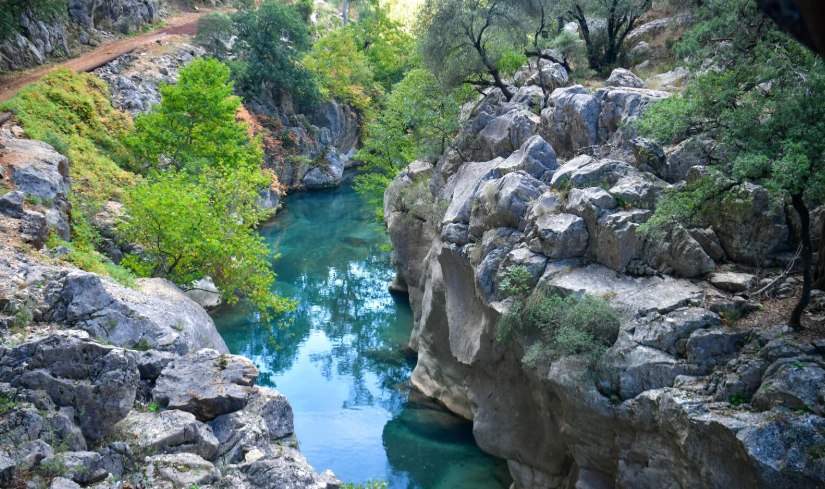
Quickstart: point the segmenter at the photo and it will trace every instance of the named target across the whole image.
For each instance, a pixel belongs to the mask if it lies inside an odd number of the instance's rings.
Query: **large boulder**
[[[529,174],[536,179],[546,182],[549,182],[558,166],[555,151],[541,136],[535,135],[525,141],[519,149],[513,153],[503,162],[498,167],[499,171],[503,174],[513,171],[523,171]]]
[[[526,141],[536,133],[540,121],[537,116],[526,110],[513,110],[498,117],[489,122],[485,128],[478,133],[478,140],[481,150],[480,159],[490,159],[498,157],[506,157],[518,149]]]
[[[536,86],[541,87],[543,79],[545,89],[549,93],[558,88],[569,85],[569,78],[567,70],[561,64],[550,62],[542,62],[540,70],[533,74],[525,83],[526,86]]]
[[[566,88],[560,88],[553,91],[548,98],[548,107],[541,112],[541,120],[540,134],[550,143],[557,153],[567,157],[575,155],[579,150],[593,146],[598,143],[598,136],[600,105],[598,100],[593,94],[588,93],[581,84]]]
[[[714,152],[716,148],[716,143],[712,140],[705,138],[694,137],[681,142],[679,144],[666,148],[667,160],[660,176],[670,183],[678,182],[686,179],[690,169],[695,166],[707,166],[711,164]]]
[[[825,371],[820,364],[813,362],[792,361],[788,359],[771,366],[765,373],[761,386],[754,396],[752,403],[756,408],[763,410],[770,410],[778,408],[784,408],[796,411],[800,410],[813,412],[819,416],[825,415]]]
[[[324,154],[323,161],[307,173],[302,180],[302,185],[308,189],[318,189],[338,186],[342,181],[345,163],[344,159],[341,156],[334,148],[330,148]]]
[[[647,80],[648,85],[654,88],[669,91],[675,91],[682,87],[689,77],[691,72],[685,67],[677,67],[674,70],[654,76]]]
[[[588,239],[587,229],[583,218],[569,214],[557,214],[547,213],[538,217],[535,222],[533,238],[529,243],[530,250],[542,253],[551,259],[561,259],[582,256],[587,249]]]
[[[507,174],[497,180],[490,180],[479,186],[473,200],[469,231],[470,235],[479,237],[488,229],[498,227],[510,227],[524,231],[526,224],[525,218],[530,203],[542,195],[547,188],[544,184],[523,171],[518,171]]]
[[[14,218],[22,218],[25,212],[23,204],[25,197],[25,193],[18,191],[12,191],[0,196],[0,214]]]
[[[102,338],[117,345],[128,347],[152,348],[182,354],[207,347],[229,352],[208,314],[173,284],[163,279],[138,279],[136,289],[126,288],[109,279],[103,278],[96,274],[79,271],[69,271],[61,274],[57,282],[46,289],[46,299],[51,308],[44,319],[59,322],[88,332],[92,336]]]
[[[613,70],[605,83],[605,86],[638,88],[647,88],[647,84],[641,79],[628,69],[622,68],[617,68]]]
[[[789,231],[783,208],[770,194],[765,188],[751,183],[744,183],[734,187],[722,197],[720,202],[713,209],[704,214],[705,219],[711,224],[717,235],[725,252],[730,259],[754,265],[764,265],[767,258],[774,253],[782,250],[788,241]]]
[[[193,413],[200,421],[209,421],[218,416],[240,410],[246,405],[253,385],[258,376],[258,370],[248,359],[239,356],[224,354],[212,349],[203,349],[193,354],[177,358],[163,370],[152,391],[153,398],[160,406],[170,409],[177,409]]]
[[[627,134],[629,123],[637,119],[649,103],[667,98],[669,94],[665,92],[640,88],[618,87],[616,88],[602,89],[598,90],[596,96],[601,101],[601,109],[598,119],[598,134],[600,141],[608,141],[615,133],[619,132],[626,138],[633,136],[632,132]]]
[[[0,357],[0,382],[8,382],[13,386],[35,390],[43,389],[55,405],[74,408],[78,423],[85,437],[92,440],[101,440],[114,425],[128,414],[134,401],[139,375],[134,354],[120,348],[103,345],[90,341],[84,333],[72,335],[52,335],[38,341],[26,343],[13,348],[3,348]]]

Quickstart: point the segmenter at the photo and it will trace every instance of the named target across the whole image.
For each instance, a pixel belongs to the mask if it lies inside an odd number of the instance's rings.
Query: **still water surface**
[[[408,380],[416,360],[406,349],[412,327],[412,313],[405,298],[389,294],[387,287],[395,275],[390,252],[380,249],[390,241],[373,220],[374,210],[352,188],[351,174],[338,189],[289,195],[285,207],[275,220],[259,231],[279,257],[274,263],[278,276],[275,293],[301,301],[289,328],[271,333],[241,310],[224,310],[215,314],[215,322],[231,352],[251,358],[261,372],[258,384],[278,389],[288,397],[295,412],[295,428],[302,450],[311,465],[319,470],[331,469],[344,482],[364,482],[371,478],[385,479],[393,489],[501,489],[510,486],[505,462],[483,453],[473,440],[471,424],[410,393]]]

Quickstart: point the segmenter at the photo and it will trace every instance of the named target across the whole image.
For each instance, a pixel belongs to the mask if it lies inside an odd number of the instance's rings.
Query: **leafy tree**
[[[468,89],[446,90],[430,71],[422,68],[412,69],[393,89],[387,97],[376,120],[365,126],[362,149],[355,155],[356,159],[366,162],[356,180],[356,191],[371,196],[371,201],[378,209],[380,218],[384,190],[401,169],[417,158],[439,155],[446,151],[460,126],[458,121],[461,106],[468,94]]]
[[[210,168],[195,176],[179,171],[153,172],[148,178],[126,192],[125,211],[129,217],[119,229],[125,239],[141,246],[140,256],[128,255],[123,263],[141,275],[167,278],[185,289],[191,288],[195,282],[207,276],[212,278],[226,303],[233,304],[244,298],[267,319],[294,308],[293,302],[272,294],[271,289],[275,276],[268,264],[269,250],[253,228],[269,215],[256,204],[257,195],[255,182],[261,182],[260,170],[251,168]]]
[[[400,82],[404,74],[410,67],[415,47],[413,36],[398,22],[389,17],[389,6],[383,6],[377,3],[364,3],[359,11],[358,22],[351,26],[359,50],[363,51],[368,59],[372,68],[375,81],[381,84],[384,90],[388,92],[393,84]]]
[[[763,185],[776,196],[786,200],[799,215],[804,275],[803,294],[788,320],[791,326],[801,329],[801,315],[809,302],[812,283],[812,258],[809,209],[825,198],[825,71],[820,58],[775,28],[774,24],[761,14],[753,0],[706,0],[698,13],[698,22],[676,47],[678,55],[693,55],[697,65],[709,57],[714,68],[696,79],[684,92],[652,106],[638,124],[640,131],[663,141],[675,141],[698,131],[716,137],[725,157],[709,175],[668,194],[657,208],[653,217],[645,227],[649,229],[697,218],[710,205],[717,204],[727,191],[739,182],[750,181]]]
[[[579,25],[581,36],[585,43],[587,50],[587,56],[591,69],[598,71],[616,64],[620,52],[626,37],[635,26],[638,20],[651,6],[653,0],[560,0],[557,8],[558,13],[573,18]],[[594,26],[593,19],[604,19],[605,24],[604,28]]]
[[[505,0],[428,0],[422,9],[417,27],[420,49],[424,65],[451,87],[467,83],[476,86],[494,86],[500,89],[509,101],[513,95],[503,77],[519,69],[526,59],[522,53],[524,40],[520,22],[520,13],[517,6]]]
[[[205,49],[207,54],[219,60],[224,60],[227,55],[227,49],[226,44],[234,34],[234,30],[232,20],[227,16],[221,13],[214,12],[206,15],[198,19],[198,32],[194,38],[194,42]]]
[[[255,10],[237,12],[233,17],[237,31],[240,56],[245,64],[242,71],[242,78],[246,92],[252,94],[259,93],[262,89],[273,90],[283,90],[300,102],[309,105],[317,101],[319,94],[317,84],[309,71],[299,63],[301,57],[310,47],[310,38],[307,24],[303,21],[300,11],[296,5],[288,5],[278,2],[264,2]]]
[[[257,143],[251,139],[245,125],[236,121],[236,112],[240,104],[240,98],[232,96],[233,84],[228,82],[229,70],[225,65],[213,59],[203,58],[194,61],[182,70],[177,85],[161,85],[162,103],[148,113],[138,116],[135,121],[136,132],[126,140],[135,155],[141,170],[172,168],[197,173],[207,166],[215,166],[231,168],[248,165],[257,165],[262,157]]]
[[[330,32],[316,41],[311,49],[303,59],[303,63],[316,77],[321,95],[326,98],[334,98],[342,102],[347,103],[362,111],[366,110],[371,104],[374,98],[380,94],[380,89],[374,81],[373,74],[369,61],[364,52],[359,50],[356,41],[353,30],[349,28],[339,28]]]
[[[67,14],[67,0],[4,0],[0,5],[0,41],[9,37],[14,33],[20,32],[22,28],[20,17],[27,14],[32,20],[48,23],[61,23],[65,21]]]

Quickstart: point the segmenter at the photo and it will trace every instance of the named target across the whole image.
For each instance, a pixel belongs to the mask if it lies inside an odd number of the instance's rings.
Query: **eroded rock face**
[[[412,167],[394,181],[385,197],[385,211],[392,211],[390,232],[393,242],[404,247],[397,280],[410,292],[415,322],[410,344],[419,354],[410,382],[421,392],[473,422],[475,439],[483,450],[508,460],[515,489],[546,487],[816,487],[825,481],[825,465],[802,455],[825,441],[823,417],[821,382],[824,348],[789,340],[763,326],[750,331],[732,331],[706,297],[720,291],[704,282],[680,277],[705,277],[732,254],[752,260],[765,255],[761,248],[780,249],[787,240],[785,220],[767,212],[770,200],[760,198],[761,187],[742,188],[730,193],[739,213],[727,222],[705,222],[703,228],[687,229],[675,225],[653,238],[637,231],[650,217],[662,191],[708,169],[694,164],[685,151],[665,151],[653,142],[638,140],[630,144],[620,122],[634,118],[645,102],[668,95],[630,87],[609,88],[594,95],[580,87],[556,89],[543,116],[541,132],[512,153],[484,161],[464,161],[449,153],[417,175],[422,179],[429,175],[432,192],[450,203],[440,222],[426,222],[428,217],[393,199],[399,189],[412,187]],[[573,355],[551,363],[526,364],[521,360],[536,340],[534,332],[515,331],[508,341],[498,341],[497,323],[512,303],[501,286],[513,266],[523,267],[526,285],[563,295],[587,294],[609,300],[624,317],[615,343],[607,350],[595,378],[583,358]],[[491,96],[465,112],[468,126],[481,131],[509,105]],[[602,148],[548,166],[550,150],[564,158],[601,142],[602,130],[617,145],[629,144],[628,158],[603,158]],[[730,295],[753,282],[747,277],[723,281]],[[436,230],[426,235],[416,230],[431,227]],[[469,132],[456,142],[474,140]]]
[[[53,335],[39,341],[28,343],[9,349],[4,348],[0,357],[0,382],[7,382],[14,387],[45,391],[55,405],[73,408],[78,418],[78,423],[85,437],[97,441],[107,434],[114,424],[124,418],[132,408],[139,375],[134,354],[119,348],[97,344],[82,335]]]

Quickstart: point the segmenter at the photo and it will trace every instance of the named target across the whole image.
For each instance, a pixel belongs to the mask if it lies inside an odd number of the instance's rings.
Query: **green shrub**
[[[517,265],[509,267],[504,278],[501,282],[500,287],[503,292],[509,296],[524,297],[529,291],[533,278],[526,266],[522,265]]]
[[[539,363],[557,360],[568,356],[579,355],[586,359],[589,368],[595,367],[606,350],[616,341],[621,323],[620,315],[606,300],[588,295],[563,297],[556,295],[548,296],[541,291],[536,291],[529,297],[519,301],[500,319],[497,331],[498,340],[505,340],[513,329],[538,333],[538,339],[528,348],[522,361],[528,366],[535,366]]]
[[[380,480],[376,480],[370,479],[367,483],[361,484],[349,483],[342,486],[342,489],[388,489],[388,482]]]
[[[204,48],[207,54],[219,60],[225,59],[227,55],[227,51],[226,44],[234,34],[234,29],[232,21],[229,17],[221,13],[214,12],[203,16],[198,21],[198,32],[194,38],[195,44]]]

